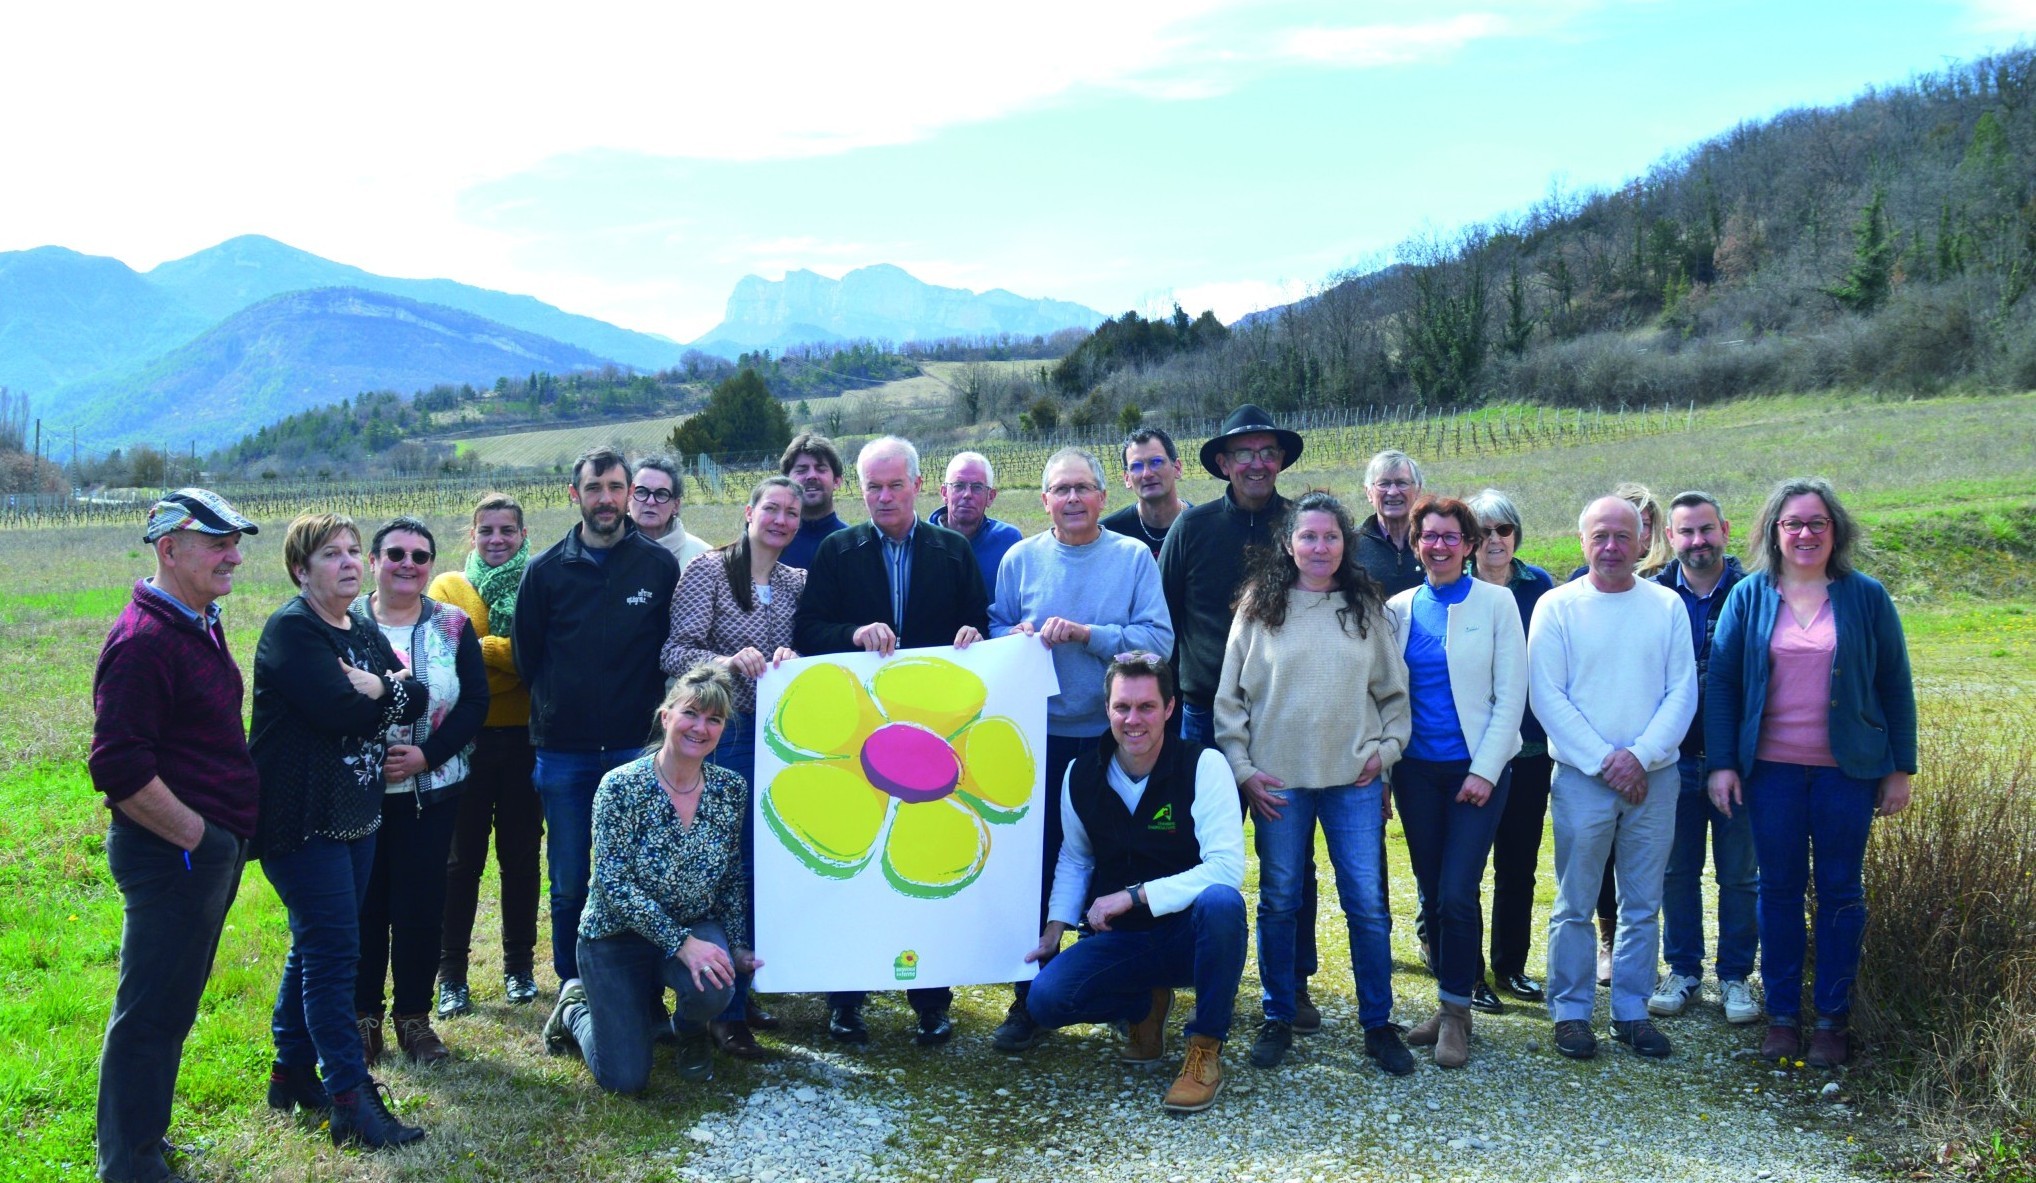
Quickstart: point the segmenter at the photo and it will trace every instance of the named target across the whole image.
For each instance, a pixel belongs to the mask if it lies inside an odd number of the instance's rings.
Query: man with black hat
[[[132,597],[109,632],[97,664],[93,687],[95,718],[88,764],[92,780],[112,813],[104,849],[125,908],[117,988],[103,1043],[97,1109],[98,1177],[103,1180],[154,1180],[172,1177],[164,1155],[183,1043],[193,1023],[255,829],[259,782],[242,725],[243,681],[226,643],[218,601],[231,592],[241,537],[258,533],[256,525],[210,491],[187,487],[168,494],[151,509],[143,539],[156,553],[156,574],[133,584]],[[325,1092],[314,1077],[271,1083],[271,1100],[324,1108]]]
[[[1159,556],[1163,590],[1175,630],[1175,664],[1179,672],[1181,732],[1184,739],[1210,746],[1214,741],[1213,700],[1219,684],[1237,589],[1245,577],[1248,549],[1269,546],[1291,503],[1277,492],[1276,477],[1300,457],[1304,442],[1297,433],[1279,428],[1265,409],[1245,403],[1225,418],[1221,432],[1202,446],[1199,457],[1205,470],[1229,483],[1222,496],[1184,510],[1168,532]],[[1294,1031],[1305,1034],[1320,1030],[1321,1015],[1308,996],[1307,979],[1318,966],[1315,937],[1316,877],[1312,854],[1308,860],[1297,938],[1298,985]]]

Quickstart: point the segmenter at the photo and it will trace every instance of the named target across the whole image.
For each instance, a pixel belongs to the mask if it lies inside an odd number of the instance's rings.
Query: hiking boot
[[[1845,1027],[1820,1023],[1811,1032],[1808,1051],[1804,1058],[1805,1063],[1809,1068],[1822,1069],[1835,1068],[1847,1062],[1850,1057],[1848,1032]]]
[[[278,1062],[272,1064],[266,1103],[272,1108],[287,1113],[299,1108],[309,1111],[322,1112],[330,1109],[331,1101],[315,1069],[311,1066],[293,1067]]]
[[[720,1051],[736,1059],[756,1061],[768,1058],[769,1053],[757,1043],[746,1021],[741,1020],[727,1021],[718,1020],[707,1023],[707,1034]]]
[[[1612,1033],[1615,1041],[1627,1044],[1637,1055],[1650,1058],[1665,1058],[1672,1054],[1672,1044],[1654,1025],[1650,1019],[1613,1020]]]
[[[1595,1056],[1598,1043],[1588,1020],[1558,1020],[1553,1027],[1553,1040],[1555,1049],[1559,1054],[1572,1059],[1589,1059]]]
[[[554,1007],[543,1027],[542,1036],[549,1055],[564,1055],[575,1042],[569,1021],[569,1010],[574,1007],[584,1007],[586,1003],[586,993],[583,985],[576,981],[563,985]]]
[[[435,1010],[437,1017],[442,1020],[473,1013],[469,987],[465,982],[446,981],[439,984]]]
[[[369,1149],[404,1146],[422,1139],[426,1132],[421,1128],[405,1125],[392,1114],[383,1099],[388,1093],[387,1087],[370,1078],[357,1088],[332,1095],[329,1123],[329,1133],[334,1146],[357,1144]]]
[[[450,1058],[450,1051],[433,1029],[430,1014],[421,1012],[413,1015],[393,1015],[391,1019],[396,1031],[399,1048],[404,1051],[413,1064],[435,1064]]]
[[[1406,1033],[1404,1041],[1409,1047],[1432,1047],[1437,1043],[1443,1013],[1439,1009],[1434,1015],[1418,1024]]]
[[[1468,1056],[1467,1046],[1472,1024],[1472,1013],[1467,1006],[1444,1002],[1441,1009],[1438,1035],[1433,1056],[1434,1063],[1441,1068],[1460,1068],[1466,1064]]]
[[[679,1045],[675,1062],[679,1076],[686,1081],[697,1083],[711,1081],[713,1077],[713,1065],[712,1050],[708,1034],[704,1030],[681,1033],[679,1037]]]
[[[377,1064],[385,1050],[383,1031],[383,1012],[378,1010],[373,1012],[357,1012],[357,1028],[362,1042],[364,1061],[367,1066],[371,1067]]]
[[[535,1001],[538,995],[538,989],[534,976],[528,972],[510,972],[504,974],[504,998],[507,1003],[513,1005],[527,1005]]]
[[[1474,1011],[1490,1014],[1504,1014],[1505,1006],[1486,980],[1480,979],[1473,986],[1469,995],[1469,1008]]]
[[[1015,1054],[1029,1050],[1045,1038],[1048,1031],[1034,1021],[1023,1001],[1014,1001],[1007,1010],[1006,1018],[994,1029],[992,1037],[993,1047],[998,1051]]]
[[[1196,1034],[1188,1037],[1186,1055],[1180,1072],[1163,1098],[1162,1105],[1166,1111],[1184,1113],[1203,1111],[1211,1106],[1223,1087],[1220,1057],[1222,1043],[1212,1037]]]
[[[1151,1006],[1146,1016],[1127,1028],[1126,1042],[1120,1053],[1120,1060],[1129,1064],[1148,1067],[1158,1064],[1163,1055],[1166,1022],[1173,1002],[1173,991],[1169,988],[1156,988],[1151,991]]]
[[[1250,1053],[1250,1061],[1256,1068],[1271,1069],[1280,1063],[1291,1046],[1293,1037],[1292,1023],[1285,1020],[1267,1018],[1262,1022],[1259,1034]]]
[[[1399,1030],[1390,1023],[1365,1031],[1365,1051],[1387,1074],[1398,1077],[1410,1075],[1414,1070],[1413,1058],[1401,1038]]]
[[[829,1021],[829,1035],[834,1041],[855,1045],[865,1045],[871,1040],[858,1005],[845,1005],[832,1008]]]
[[[1648,1013],[1659,1016],[1672,1016],[1680,1014],[1690,1001],[1698,997],[1701,987],[1701,978],[1671,972],[1662,976],[1654,992],[1647,1002]]]
[[[1297,988],[1295,1002],[1295,1015],[1291,1025],[1295,1034],[1314,1034],[1321,1030],[1323,1023],[1321,1011],[1312,1001],[1305,980]]]
[[[1721,988],[1723,1008],[1727,1021],[1736,1025],[1754,1022],[1761,1016],[1761,1007],[1755,999],[1752,988],[1745,978],[1722,981]]]
[[[1795,1060],[1801,1052],[1801,1039],[1799,1027],[1791,1022],[1771,1021],[1764,1036],[1759,1053],[1761,1059],[1770,1061]]]

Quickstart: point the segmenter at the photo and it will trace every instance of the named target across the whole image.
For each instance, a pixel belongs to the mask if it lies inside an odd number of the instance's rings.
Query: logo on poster
[[[916,979],[918,970],[919,956],[916,951],[908,949],[898,954],[894,961],[894,975],[898,981],[908,981]]]

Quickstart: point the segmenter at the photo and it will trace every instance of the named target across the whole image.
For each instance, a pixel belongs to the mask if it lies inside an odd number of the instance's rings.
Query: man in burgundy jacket
[[[257,533],[257,526],[210,491],[186,488],[167,495],[151,509],[143,540],[155,549],[157,574],[139,582],[103,646],[94,677],[95,721],[89,763],[93,783],[112,811],[105,851],[125,906],[118,987],[103,1046],[97,1112],[99,1179],[112,1181],[175,1179],[163,1154],[183,1044],[192,1025],[255,829],[259,782],[242,725],[242,676],[227,647],[217,601],[231,591],[241,535]],[[323,1095],[315,1080],[303,1085],[307,1104]]]

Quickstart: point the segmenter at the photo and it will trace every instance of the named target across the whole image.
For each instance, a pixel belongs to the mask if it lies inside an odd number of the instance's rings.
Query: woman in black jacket
[[[431,1025],[430,1002],[440,950],[451,840],[475,740],[490,705],[486,669],[477,633],[461,608],[432,600],[423,594],[432,577],[436,548],[429,526],[412,517],[397,517],[377,531],[368,557],[376,589],[354,601],[354,610],[373,621],[426,696],[428,710],[417,722],[388,728],[380,827],[366,896],[360,912],[361,956],[355,987],[356,1019],[367,1065],[375,1065],[383,1049],[383,988],[385,976],[393,977],[392,1017],[397,1043],[413,1063],[437,1063],[451,1054]]]
[[[353,522],[342,515],[300,515],[284,539],[285,566],[301,593],[274,612],[265,626],[255,656],[251,750],[262,781],[255,853],[288,911],[292,940],[279,987],[272,1025],[276,1064],[270,1087],[271,1105],[319,1107],[330,1096],[330,1135],[336,1144],[403,1145],[424,1135],[392,1117],[367,1070],[351,1004],[360,948],[358,919],[381,819],[387,728],[422,718],[428,701],[373,623],[348,610],[361,585],[361,538]],[[323,1090],[314,1069],[322,1064]]]

